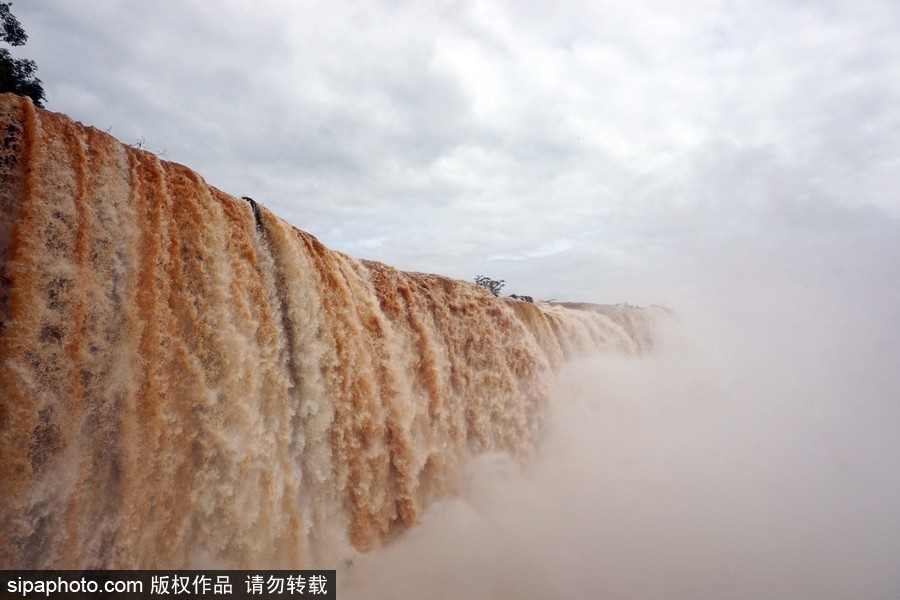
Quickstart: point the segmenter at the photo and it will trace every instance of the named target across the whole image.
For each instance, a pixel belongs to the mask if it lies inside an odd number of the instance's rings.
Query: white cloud
[[[493,255],[487,258],[490,261],[518,261],[542,257],[550,256],[566,252],[574,246],[574,242],[570,240],[554,240],[544,243],[532,250],[527,251],[521,254],[509,255]]]
[[[820,3],[767,1],[744,6],[716,0],[693,3],[536,2],[470,1],[430,4],[277,2],[162,2],[137,6],[89,0],[74,5],[60,0],[39,0],[15,6],[31,38],[23,53],[37,61],[51,107],[131,142],[138,139],[199,171],[210,183],[238,195],[247,194],[337,248],[411,269],[439,272],[465,278],[499,265],[489,257],[524,257],[492,275],[558,296],[603,295],[608,277],[586,288],[584,271],[610,274],[660,260],[679,264],[676,249],[712,232],[752,231],[762,239],[789,234],[796,226],[841,228],[843,209],[868,206],[899,217],[900,95],[900,15],[892,2]],[[577,247],[554,253],[534,252],[555,240],[578,240]],[[598,222],[605,222],[603,235],[593,235]]]

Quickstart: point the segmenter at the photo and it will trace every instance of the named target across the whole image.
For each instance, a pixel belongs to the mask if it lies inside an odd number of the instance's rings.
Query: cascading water
[[[474,285],[434,275],[404,272],[334,252],[259,206],[226,195],[183,166],[167,162],[57,114],[35,109],[27,99],[6,95],[0,97],[0,479],[0,567],[9,568],[330,567],[349,542],[359,550],[386,542],[417,521],[425,505],[457,490],[461,467],[472,454],[501,450],[524,462],[533,452],[541,429],[546,393],[554,369],[573,356],[607,348],[637,355],[647,344],[652,311],[616,307],[540,305],[497,298]]]

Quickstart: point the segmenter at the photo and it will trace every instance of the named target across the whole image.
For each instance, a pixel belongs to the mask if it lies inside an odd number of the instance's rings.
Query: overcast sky
[[[179,0],[132,2],[105,0],[20,0],[12,6],[31,39],[14,53],[36,60],[50,109],[110,132],[125,143],[144,139],[146,147],[199,172],[208,182],[232,194],[251,196],[291,223],[352,256],[382,260],[403,269],[436,272],[468,280],[479,273],[508,281],[507,290],[546,298],[664,303],[699,265],[697,257],[764,247],[789,256],[815,254],[823,243],[838,254],[859,242],[886,265],[898,257],[894,236],[900,209],[900,4],[893,0],[622,2],[334,2]]]

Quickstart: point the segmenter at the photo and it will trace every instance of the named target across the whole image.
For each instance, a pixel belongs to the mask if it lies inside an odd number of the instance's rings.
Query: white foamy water
[[[37,110],[25,99],[0,96],[0,127],[5,133],[0,160],[0,454],[0,567],[30,568],[330,567],[352,548],[364,550],[388,543],[419,521],[425,506],[455,493],[468,460],[485,452],[503,452],[527,464],[542,431],[552,373],[570,358],[601,349],[639,355],[647,346],[653,312],[598,306],[576,309],[497,298],[476,285],[435,275],[401,272],[380,263],[358,261],[326,248],[312,235],[295,229],[259,205],[223,194],[185,166],[165,162],[58,114]]]

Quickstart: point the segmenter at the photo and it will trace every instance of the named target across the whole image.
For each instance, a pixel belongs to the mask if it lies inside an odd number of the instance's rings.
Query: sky
[[[99,0],[21,0],[12,6],[31,39],[14,53],[35,60],[47,95],[47,107],[195,169],[211,184],[231,194],[249,196],[334,249],[407,269],[471,280],[477,274],[507,281],[505,291],[547,299],[645,303],[675,303],[678,284],[698,270],[700,257],[738,242],[750,248],[780,244],[790,254],[800,239],[855,235],[869,227],[896,227],[900,207],[900,5],[889,0],[834,1],[558,2],[338,2],[161,0],[151,3]]]

